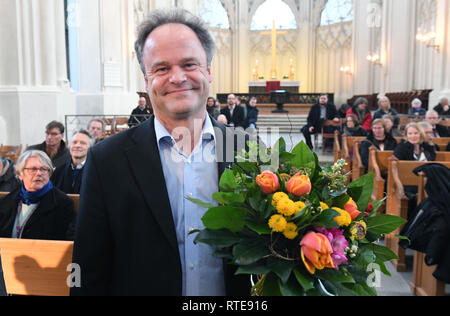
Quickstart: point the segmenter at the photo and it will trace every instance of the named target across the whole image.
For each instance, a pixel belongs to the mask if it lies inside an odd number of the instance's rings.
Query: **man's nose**
[[[174,84],[179,84],[184,82],[187,80],[186,77],[185,71],[180,67],[178,66],[173,66],[170,73],[170,82]]]

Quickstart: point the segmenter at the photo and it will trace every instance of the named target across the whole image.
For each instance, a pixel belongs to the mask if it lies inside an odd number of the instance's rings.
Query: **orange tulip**
[[[308,176],[306,175],[302,175],[298,173],[290,179],[288,183],[286,184],[286,188],[288,192],[296,196],[302,196],[311,192],[312,185],[310,180]]]
[[[309,232],[302,240],[300,244],[301,248],[301,256],[304,264],[307,269],[311,274],[315,274],[316,269],[321,270],[328,268],[335,268],[331,255],[333,251],[332,247],[328,239],[325,235],[318,233],[313,232]]]
[[[279,187],[279,180],[277,175],[270,171],[266,171],[256,177],[256,182],[261,189],[264,194],[269,194],[273,193],[277,191]]]
[[[353,199],[351,197],[350,199],[344,206],[345,211],[347,211],[350,215],[353,222],[361,213],[362,212],[358,211],[357,206]]]

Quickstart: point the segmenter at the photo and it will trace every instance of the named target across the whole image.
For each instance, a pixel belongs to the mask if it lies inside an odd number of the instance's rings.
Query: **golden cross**
[[[272,37],[272,45],[271,49],[272,53],[271,77],[271,79],[277,79],[276,59],[277,51],[277,35],[281,35],[289,33],[286,31],[277,31],[276,28],[276,22],[277,21],[273,20],[273,24],[272,31],[270,32],[261,32],[261,35],[271,35]]]

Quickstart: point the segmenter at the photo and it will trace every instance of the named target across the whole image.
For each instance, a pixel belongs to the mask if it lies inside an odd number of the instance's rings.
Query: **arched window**
[[[230,29],[229,19],[227,13],[225,9],[219,0],[204,0],[200,8],[200,15],[202,18],[210,27],[224,29]]]
[[[266,0],[256,11],[253,17],[251,24],[250,30],[272,30],[273,20],[275,20],[277,29],[297,29],[297,25],[295,17],[292,11],[288,5],[281,0]]]
[[[354,15],[352,3],[352,0],[328,0],[328,1],[322,13],[321,20],[321,26],[325,26],[339,23],[352,21],[354,19]]]

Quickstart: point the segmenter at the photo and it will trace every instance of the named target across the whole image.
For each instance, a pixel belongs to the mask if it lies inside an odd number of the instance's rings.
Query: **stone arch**
[[[280,0],[283,2],[289,7],[295,18],[296,26],[297,29],[299,29],[299,14],[298,16],[299,10],[299,5],[298,5],[296,0]],[[249,9],[248,7],[249,13],[249,26],[250,26],[252,22],[256,12],[261,5],[268,0],[252,0],[254,1],[249,1]]]

